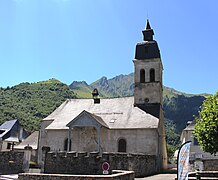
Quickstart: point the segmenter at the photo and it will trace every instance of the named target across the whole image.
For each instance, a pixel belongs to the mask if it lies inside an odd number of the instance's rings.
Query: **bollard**
[[[198,171],[196,173],[196,180],[201,180],[201,177]]]

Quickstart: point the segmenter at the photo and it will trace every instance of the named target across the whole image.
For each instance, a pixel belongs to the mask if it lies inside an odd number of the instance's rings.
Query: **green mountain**
[[[164,87],[163,93],[164,99],[163,97],[164,114],[165,118],[175,123],[176,125],[176,130],[181,131],[186,125],[187,121],[193,120],[194,116],[198,114],[199,108],[205,98],[205,95],[198,95],[188,94],[171,89],[173,88]],[[97,88],[101,97],[117,97],[132,96],[134,92],[134,74],[132,73],[128,75],[120,75],[110,79],[105,78],[107,77],[103,77],[89,85],[85,81],[79,82],[73,82],[70,86],[71,89],[76,92],[77,96],[81,98],[92,98],[91,93],[94,88]]]
[[[64,101],[68,98],[75,98],[76,96],[72,90],[66,85],[55,79],[51,79],[49,80],[36,83],[22,83],[18,85],[11,87],[4,88],[0,88],[0,124],[8,120],[19,119],[21,123],[25,129],[31,131],[39,129],[40,121],[48,115]]]
[[[131,96],[133,95],[134,85],[133,76],[134,76],[132,72],[131,74],[127,75],[120,75],[108,80],[105,76],[91,84],[90,86],[93,87],[97,88],[102,95],[104,95],[104,97],[120,97]]]

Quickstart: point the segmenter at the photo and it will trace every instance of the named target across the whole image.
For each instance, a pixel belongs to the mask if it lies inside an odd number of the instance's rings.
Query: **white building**
[[[200,147],[197,140],[194,136],[193,134],[194,128],[194,126],[196,122],[195,119],[193,122],[192,120],[182,132],[181,137],[180,139],[182,143],[184,143],[188,141],[191,141],[190,154],[190,161],[193,168],[196,169],[204,170],[205,169],[204,164],[205,163],[211,160],[217,160],[218,162],[218,153],[216,156],[212,155],[209,153],[203,151]],[[205,168],[208,169],[208,167]]]

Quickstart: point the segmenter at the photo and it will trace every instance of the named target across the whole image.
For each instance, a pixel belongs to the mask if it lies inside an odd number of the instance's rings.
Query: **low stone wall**
[[[218,159],[212,159],[208,160],[203,160],[204,168],[205,171],[218,171]]]
[[[6,152],[0,152],[0,174],[16,174],[22,172],[23,161],[24,153],[22,152],[8,151],[4,151]]]
[[[113,172],[117,174],[107,175],[78,175],[60,174],[43,174],[25,173],[19,174],[19,180],[42,180],[40,179],[47,180],[79,180],[77,179],[84,180],[106,180],[104,179],[111,180],[134,180],[134,172],[132,171],[115,171]]]
[[[196,171],[198,169],[198,170],[209,171],[218,171],[218,159],[201,159],[203,160],[198,160],[194,161],[194,160],[189,161],[190,163],[190,167],[189,171],[192,172]],[[202,163],[201,168],[198,168],[200,166],[196,166],[195,163],[198,162]]]
[[[156,155],[137,154],[117,153],[103,153],[102,156],[95,152],[88,154],[84,152],[79,153],[73,152],[50,152],[46,154],[45,165],[45,173],[54,174],[76,174],[85,175],[89,174],[92,175],[97,174],[102,174],[102,167],[101,167],[104,162],[108,162],[110,164],[110,168],[109,172],[116,169],[121,170],[134,171],[136,177],[142,177],[157,173]]]

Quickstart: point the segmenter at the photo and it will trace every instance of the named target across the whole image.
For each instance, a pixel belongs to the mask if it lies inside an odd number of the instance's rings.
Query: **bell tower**
[[[162,104],[163,106],[162,100],[163,92],[162,94],[163,89],[162,84],[162,73],[163,67],[162,65],[160,53],[157,42],[153,38],[154,32],[150,25],[147,19],[146,29],[142,31],[143,35],[143,41],[138,43],[137,43],[136,47],[134,63],[135,73],[135,78],[134,76],[135,81],[134,98],[134,105],[147,112],[148,113],[153,115],[159,118],[162,114]]]

